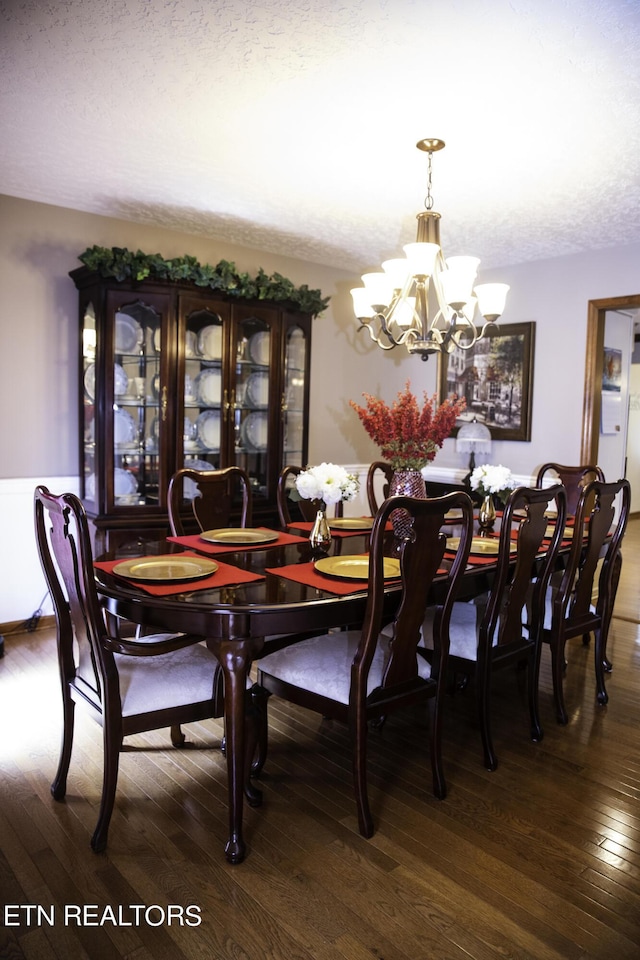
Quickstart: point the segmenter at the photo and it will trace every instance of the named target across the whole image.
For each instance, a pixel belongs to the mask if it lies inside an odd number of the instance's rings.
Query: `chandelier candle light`
[[[430,354],[440,352],[448,354],[455,348],[470,349],[480,338],[498,332],[497,322],[504,309],[508,285],[500,283],[474,285],[480,259],[467,256],[444,257],[440,244],[439,226],[440,214],[433,210],[432,183],[432,155],[446,146],[442,139],[428,138],[419,141],[416,146],[428,154],[428,175],[425,211],[418,214],[417,241],[403,246],[405,257],[382,262],[383,272],[366,273],[361,277],[365,287],[351,290],[355,313],[361,329],[366,328],[374,342],[385,351],[404,344],[410,354],[418,354],[425,362]],[[430,280],[438,303],[434,317],[430,316],[429,298]],[[485,322],[479,331],[474,322],[476,305]]]

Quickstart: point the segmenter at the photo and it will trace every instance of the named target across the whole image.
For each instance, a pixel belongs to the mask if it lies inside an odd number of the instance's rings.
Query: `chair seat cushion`
[[[132,656],[114,654],[119,677],[123,716],[130,716],[173,707],[213,700],[218,660],[201,642],[164,654],[149,656]],[[149,642],[162,638],[151,636],[143,638]]]
[[[450,625],[450,655],[472,661],[477,660],[478,629],[487,604],[487,598],[486,594],[470,602],[457,602],[453,604]],[[435,613],[435,607],[428,607],[423,624],[421,645],[429,649],[433,649],[433,625]]]
[[[350,677],[351,665],[361,637],[361,630],[351,630],[317,636],[285,648],[263,658],[258,663],[259,675],[266,674],[287,683],[344,704],[349,703]],[[380,686],[388,658],[388,640],[381,635],[373,659],[368,678],[367,695]],[[430,676],[430,665],[420,657],[416,657],[419,676],[427,680]]]
[[[543,628],[546,632],[552,630],[553,612],[553,608],[563,580],[564,572],[561,570],[553,573],[547,591],[545,598],[545,603]],[[523,611],[523,623],[529,623],[531,617],[530,608],[531,597],[529,598],[527,607]],[[566,607],[566,620],[569,620],[571,615],[571,600]],[[590,606],[590,613],[595,614],[597,608],[592,603]]]

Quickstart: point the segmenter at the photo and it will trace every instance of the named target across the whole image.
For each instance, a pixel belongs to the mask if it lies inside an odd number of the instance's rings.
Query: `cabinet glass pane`
[[[277,398],[272,397],[271,344],[272,333],[268,322],[254,317],[248,317],[238,322],[236,330],[236,357],[234,397],[232,402],[235,459],[235,463],[246,471],[251,481],[254,498],[266,497],[269,460],[269,407]]]
[[[221,451],[223,444],[223,407],[222,384],[223,336],[224,332],[222,316],[210,310],[195,310],[186,317],[183,349],[185,360],[183,435],[182,440],[184,466],[194,469],[218,469],[221,465]]]
[[[293,326],[287,331],[285,352],[283,420],[284,440],[284,465],[306,465],[302,463],[304,444],[304,419],[305,375],[307,355],[307,341],[303,330],[297,326]]]
[[[113,488],[115,505],[157,505],[159,501],[159,468],[168,403],[167,388],[161,381],[162,322],[160,314],[148,304],[138,302],[120,307],[115,316],[114,343],[113,436],[114,450],[114,465]]]
[[[86,500],[95,501],[96,489],[95,479],[97,466],[95,461],[96,443],[95,402],[95,388],[96,370],[95,366],[96,350],[96,323],[94,306],[89,302],[84,312],[82,334],[83,379],[83,494]]]

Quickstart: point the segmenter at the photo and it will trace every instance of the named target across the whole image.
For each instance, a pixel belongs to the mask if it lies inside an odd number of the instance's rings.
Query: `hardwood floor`
[[[220,749],[221,724],[209,722],[188,726],[189,749],[171,749],[167,730],[135,738],[121,760],[118,792],[106,855],[94,855],[88,844],[96,820],[101,778],[101,731],[80,709],[66,803],[54,803],[49,792],[59,748],[60,707],[53,633],[46,631],[8,638],[0,676],[0,958],[36,960],[79,958],[273,960],[493,960],[638,960],[640,946],[640,519],[631,522],[624,546],[623,574],[608,645],[615,669],[608,679],[609,705],[596,706],[592,648],[571,644],[566,686],[570,725],[560,728],[554,718],[548,657],[545,651],[541,681],[541,705],[545,736],[539,745],[529,741],[524,692],[510,672],[496,677],[493,715],[499,767],[493,774],[483,770],[471,688],[455,695],[447,705],[445,755],[449,794],[443,802],[432,798],[423,724],[418,716],[394,717],[370,738],[370,785],[376,832],[369,842],[358,836],[345,731],[287,704],[270,703],[270,753],[263,778],[264,806],[246,812],[249,858],[234,868],[224,862],[226,773]],[[83,924],[63,914],[76,906],[96,905]],[[192,904],[199,909],[181,920],[202,919],[198,926],[180,923],[179,910]],[[40,905],[44,912],[27,917],[27,904]]]

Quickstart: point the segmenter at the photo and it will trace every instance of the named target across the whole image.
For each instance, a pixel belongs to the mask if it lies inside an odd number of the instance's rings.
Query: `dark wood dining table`
[[[229,836],[224,850],[230,863],[242,862],[247,851],[242,830],[245,775],[245,698],[250,664],[261,656],[265,637],[327,630],[333,627],[362,624],[367,595],[366,582],[347,581],[319,575],[314,569],[315,558],[304,523],[290,527],[271,544],[248,547],[223,547],[203,541],[198,535],[138,543],[123,554],[96,558],[96,583],[108,613],[155,630],[190,633],[202,637],[219,661],[224,677],[224,708],[229,807]],[[132,582],[112,573],[113,564],[134,556],[159,556],[186,551],[214,558],[220,569],[210,578],[187,584],[150,585]],[[325,556],[363,555],[369,550],[368,532],[343,530],[333,532],[332,543]],[[469,565],[465,577],[464,593],[471,597],[487,588],[497,558],[490,554]],[[393,614],[399,582],[390,581],[387,591],[389,620]],[[390,530],[388,552],[392,557],[398,546]]]

